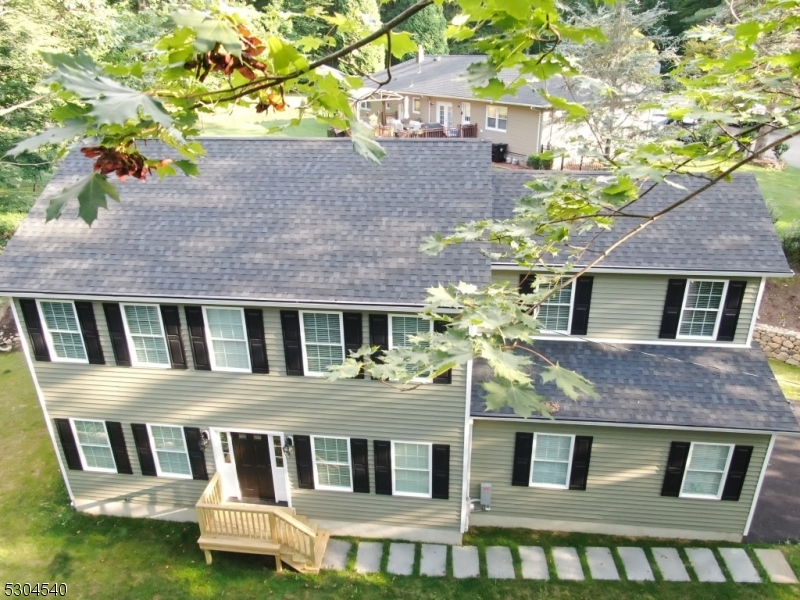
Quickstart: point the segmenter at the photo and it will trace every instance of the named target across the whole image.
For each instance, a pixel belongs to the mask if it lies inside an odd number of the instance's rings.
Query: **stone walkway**
[[[573,547],[553,547],[521,546],[515,549],[504,546],[488,546],[483,552],[476,546],[449,546],[434,544],[360,542],[354,550],[352,543],[340,540],[330,540],[322,565],[323,569],[345,570],[353,556],[355,572],[364,574],[381,572],[384,559],[385,546],[389,546],[385,571],[391,575],[441,577],[449,574],[458,579],[485,577],[492,579],[566,580],[571,581],[597,580],[654,581],[686,582],[691,581],[714,583],[728,582],[758,584],[766,580],[781,584],[798,584],[798,578],[779,549],[753,549],[753,555],[738,547],[703,548],[639,547],[588,547],[582,551]]]

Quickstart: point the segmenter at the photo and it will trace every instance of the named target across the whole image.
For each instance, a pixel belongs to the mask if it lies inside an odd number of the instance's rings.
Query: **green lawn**
[[[769,359],[768,361],[779,384],[786,398],[793,401],[800,401],[800,367],[789,365],[783,362],[773,359]]]
[[[17,188],[0,188],[0,253],[28,212],[50,178],[52,174],[44,174],[42,182],[35,187]]]
[[[220,111],[212,115],[205,115],[201,117],[201,135],[211,137],[239,136],[258,137],[267,135],[269,127],[288,126],[291,119],[298,117],[298,110],[290,105],[297,105],[297,101],[289,98],[289,105],[284,111],[278,112],[271,110],[267,113],[256,113],[254,109],[246,109],[238,107],[231,111]],[[328,128],[317,122],[312,114],[306,113],[299,126],[292,127],[270,134],[277,137],[326,137]]]
[[[800,220],[800,168],[794,167],[788,167],[783,171],[774,171],[754,167],[746,169],[755,173],[760,188],[766,200],[775,207],[780,217],[775,227],[780,231],[793,222]]]
[[[551,583],[522,581],[458,580],[450,578],[397,577],[382,573],[363,577],[352,572],[325,572],[318,576],[301,576],[291,572],[275,573],[270,558],[216,553],[213,566],[207,566],[196,545],[197,525],[134,519],[84,516],[71,510],[22,354],[0,355],[0,411],[6,423],[0,442],[0,567],[3,582],[67,582],[70,598],[159,599],[229,598],[238,600],[255,598],[314,599],[458,599],[495,599],[624,600],[654,599],[683,600],[689,598],[741,600],[800,598],[800,586],[713,584],[688,583],[570,582]],[[482,548],[489,545],[574,545],[628,545],[632,540],[584,535],[561,535],[520,530],[486,529],[469,534],[466,541]],[[800,574],[800,546],[780,546]],[[633,543],[683,546],[673,541],[641,540]]]

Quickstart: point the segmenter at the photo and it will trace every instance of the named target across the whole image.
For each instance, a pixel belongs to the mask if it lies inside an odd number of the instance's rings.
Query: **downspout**
[[[10,304],[12,313],[18,333],[23,353],[33,380],[34,385],[43,415],[45,419],[45,423],[50,437],[69,498],[71,506],[75,507],[75,498],[67,476],[67,470],[64,464],[56,439],[52,419],[49,414],[46,407],[43,392],[39,384],[38,380],[31,357],[26,331],[22,327],[16,308],[15,301],[11,297]]]

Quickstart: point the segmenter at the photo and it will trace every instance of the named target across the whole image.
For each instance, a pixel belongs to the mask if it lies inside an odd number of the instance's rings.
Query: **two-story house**
[[[593,380],[600,398],[571,401],[544,385],[555,419],[487,411],[479,384],[491,375],[479,360],[408,391],[368,377],[327,382],[326,369],[366,342],[385,349],[407,343],[407,335],[435,326],[417,315],[428,287],[450,281],[519,283],[523,270],[512,264],[494,264],[472,246],[452,247],[436,258],[417,252],[423,238],[463,221],[509,214],[514,199],[525,195],[526,174],[491,170],[489,142],[476,140],[385,140],[387,155],[379,167],[356,156],[348,140],[209,139],[201,176],[120,183],[121,199],[88,228],[72,208],[58,221],[45,224],[47,199],[86,172],[86,160],[76,151],[68,157],[0,258],[0,293],[11,296],[25,352],[70,498],[77,509],[92,513],[200,521],[201,548],[272,552],[302,570],[316,570],[328,534],[459,543],[468,525],[493,525],[623,534],[737,540],[747,533],[775,435],[800,430],[759,349],[749,347],[765,278],[791,275],[755,181],[748,175],[717,186],[659,220],[541,307],[539,351]],[[662,184],[641,199],[640,213],[663,205],[682,192]],[[593,241],[589,253],[602,249],[635,224],[624,223]],[[491,483],[490,506],[480,506],[480,488]]]

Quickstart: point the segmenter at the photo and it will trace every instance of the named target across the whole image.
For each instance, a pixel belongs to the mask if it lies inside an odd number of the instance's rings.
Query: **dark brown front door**
[[[232,436],[237,475],[243,500],[245,498],[275,501],[275,496],[271,464],[269,439],[268,435],[238,433],[234,432]]]

